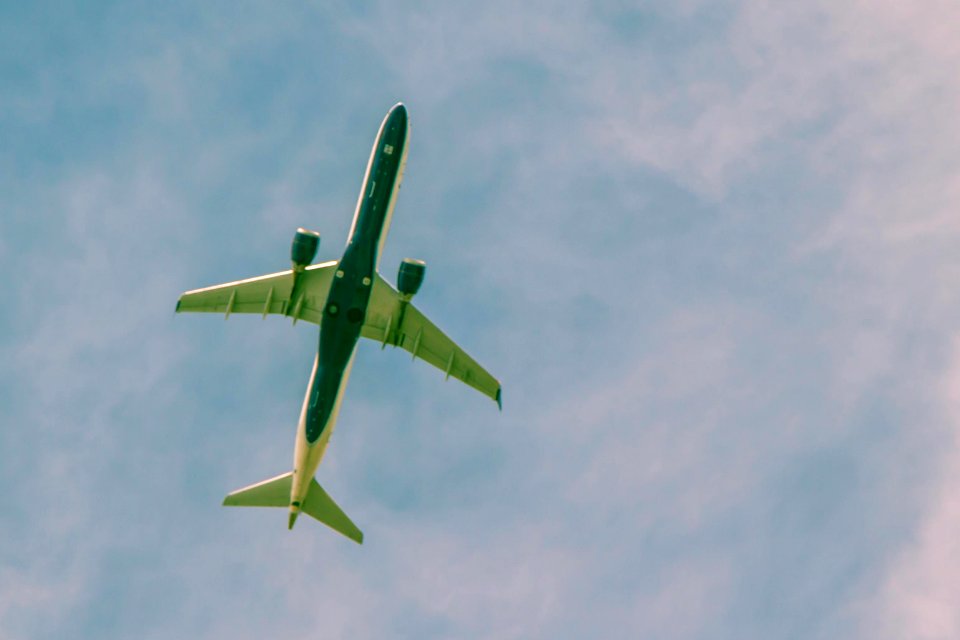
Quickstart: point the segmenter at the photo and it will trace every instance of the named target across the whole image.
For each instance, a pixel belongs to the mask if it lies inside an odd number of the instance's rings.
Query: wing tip
[[[497,402],[499,411],[503,412],[502,411],[502,387],[498,387],[497,390],[495,400]]]

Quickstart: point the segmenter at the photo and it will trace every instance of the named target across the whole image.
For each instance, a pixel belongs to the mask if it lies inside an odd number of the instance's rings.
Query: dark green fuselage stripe
[[[399,173],[407,136],[407,112],[402,104],[394,107],[388,114],[376,143],[371,166],[364,185],[356,223],[332,283],[321,319],[317,370],[311,384],[306,416],[305,432],[308,443],[313,444],[319,439],[329,422],[345,371],[358,340],[370,297],[380,242],[389,212],[390,200]]]

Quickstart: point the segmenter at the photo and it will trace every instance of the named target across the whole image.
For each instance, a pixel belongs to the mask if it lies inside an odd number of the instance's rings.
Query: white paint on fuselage
[[[387,210],[382,229],[377,249],[375,261],[375,269],[379,271],[379,263],[392,220],[396,198],[402,182],[407,160],[407,156],[409,148],[410,126],[409,114],[406,121],[406,132],[404,138],[404,144],[397,176],[395,180],[387,206]],[[376,152],[376,146],[373,151]]]
[[[375,268],[379,269],[380,256],[388,234],[392,218],[397,195],[402,182],[408,156],[410,132],[410,118],[408,113],[406,121],[406,130],[400,164],[396,179],[392,188],[374,262]],[[380,126],[369,158],[351,226],[348,235],[347,244],[352,239],[358,223],[364,200],[371,191],[369,184],[370,175],[382,135],[390,116],[389,111]]]
[[[317,373],[319,356],[316,356],[299,419],[295,444],[293,474],[291,486],[290,511],[299,513],[306,497],[312,479],[324,455],[331,436],[334,430],[344,394],[352,368],[356,352],[356,346],[344,370],[332,410],[318,440],[311,445],[306,438],[306,422],[308,405],[310,401],[310,393]]]

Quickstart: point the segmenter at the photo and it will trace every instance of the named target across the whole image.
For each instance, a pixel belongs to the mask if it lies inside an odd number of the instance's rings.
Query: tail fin
[[[290,507],[292,471],[275,477],[232,492],[225,497],[223,506],[280,507]],[[363,534],[317,482],[313,478],[305,501],[300,509],[329,527],[356,542],[362,544]]]

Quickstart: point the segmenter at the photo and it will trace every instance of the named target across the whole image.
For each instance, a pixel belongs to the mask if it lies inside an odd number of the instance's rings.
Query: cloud
[[[0,629],[6,634],[103,637],[193,635],[564,637],[628,632],[657,636],[948,637],[959,623],[943,604],[953,595],[954,461],[956,160],[953,9],[825,3],[799,6],[750,1],[721,8],[696,2],[634,10],[619,3],[515,6],[442,3],[401,12],[385,2],[331,10],[242,10],[99,25],[110,38],[68,66],[70,92],[49,80],[1,107],[19,123],[66,107],[80,124],[69,155],[15,190],[17,217],[5,220],[4,260],[21,265],[6,352],[15,426],[3,432],[3,476],[19,489],[0,502],[8,535],[0,552]],[[373,126],[396,97],[407,100],[414,118],[414,147],[384,265],[409,251],[428,258],[432,274],[418,304],[508,383],[504,415],[395,353],[362,352],[322,481],[367,531],[368,544],[356,550],[311,522],[287,536],[279,513],[225,513],[214,507],[222,492],[286,466],[314,333],[251,319],[171,318],[170,303],[181,289],[277,268],[285,262],[286,234],[302,223],[321,228],[332,253],[346,229]],[[59,78],[56,64],[38,64],[44,78]],[[32,620],[58,602],[42,630]],[[105,104],[126,117],[97,117]],[[35,132],[23,149],[44,147]]]
[[[0,624],[5,634],[55,633],[79,609],[90,605],[91,585],[99,579],[101,561],[132,532],[131,521],[123,515],[140,487],[129,481],[129,452],[138,450],[134,443],[151,441],[138,408],[168,398],[165,376],[184,353],[173,340],[155,337],[158,319],[169,316],[170,302],[157,293],[170,289],[177,266],[158,269],[149,255],[164,254],[175,229],[189,229],[175,192],[155,169],[140,166],[112,175],[95,170],[48,187],[51,195],[40,202],[50,217],[37,217],[32,238],[18,244],[16,294],[21,303],[11,310],[18,342],[7,347],[9,368],[17,373],[8,379],[17,392],[11,399],[11,421],[4,434],[4,476],[9,487],[18,487],[5,499],[5,543],[2,549],[4,604]],[[50,611],[42,625],[36,622],[37,610]],[[23,253],[23,246],[37,246],[37,250]]]
[[[960,501],[957,496],[957,489],[960,484],[960,384],[960,340],[954,337],[951,350],[951,363],[939,388],[943,434],[937,454],[932,455],[934,472],[924,475],[925,480],[917,496],[924,506],[909,539],[895,555],[878,585],[875,595],[862,604],[864,637],[897,638],[914,638],[928,640],[954,638],[960,633],[960,617],[956,605],[960,589],[960,548],[955,537],[960,523]]]

